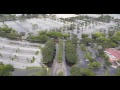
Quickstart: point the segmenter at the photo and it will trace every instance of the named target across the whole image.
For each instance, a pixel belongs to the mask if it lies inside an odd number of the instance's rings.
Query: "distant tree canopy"
[[[108,31],[108,33],[109,37],[113,36],[115,32],[113,31]]]
[[[41,31],[37,34],[39,35],[29,35],[27,38],[28,41],[42,43],[43,44],[47,42],[47,40],[51,39],[49,38],[58,39],[62,39],[62,38],[66,39],[70,37],[70,35],[68,34],[64,34],[60,32],[48,31],[49,32],[45,31]]]
[[[1,20],[4,24],[4,21],[15,20],[16,16],[13,14],[0,14],[0,22]]]
[[[46,35],[48,33],[45,31],[41,31],[40,30],[39,35]]]
[[[120,42],[120,37],[118,36],[113,36],[109,39],[111,39],[111,41],[117,44]]]
[[[21,39],[22,36],[23,35],[19,33],[15,30],[11,28],[7,27],[2,27],[4,28],[0,28],[0,36],[2,37],[6,37],[10,39]]]
[[[37,18],[39,14],[26,14],[26,18],[32,18],[36,17]]]
[[[97,33],[92,34],[92,38],[95,39],[97,39],[102,36],[103,37],[105,37],[105,34],[100,32],[95,32]]]
[[[10,33],[13,29],[11,28],[5,27],[1,28],[0,26],[0,32]]]
[[[72,40],[72,45],[73,43],[76,47],[77,46],[77,42],[79,39],[78,40],[77,35],[73,34],[72,37],[71,42]]]
[[[82,34],[82,36],[80,37],[84,38],[88,37],[88,34]]]
[[[86,46],[90,45],[91,42],[92,44],[93,40],[94,39],[89,38],[85,38],[82,40],[83,44],[87,45]]]
[[[112,32],[114,31],[109,31],[108,33],[109,37],[106,37],[106,35],[100,32],[95,32],[97,33],[92,34],[92,41],[95,43],[97,43],[97,45],[100,45],[104,48],[114,48],[119,46],[120,42],[120,31]],[[86,41],[85,39],[82,41],[86,42],[85,41],[88,42],[90,41],[88,41],[89,39]]]
[[[109,23],[112,18],[111,16],[107,15],[102,15],[96,19],[99,21],[100,21]]]
[[[59,39],[57,38],[62,38],[62,33],[60,32],[51,32],[53,31],[49,32],[48,31],[47,36],[49,36],[50,38]]]
[[[63,34],[63,37],[66,39],[70,37],[70,34]]]
[[[41,35],[37,36],[32,35],[27,38],[27,39],[32,42],[37,42],[43,44],[45,44],[49,38],[49,37],[45,35]]]
[[[120,31],[118,31],[114,34],[117,36],[120,36]]]

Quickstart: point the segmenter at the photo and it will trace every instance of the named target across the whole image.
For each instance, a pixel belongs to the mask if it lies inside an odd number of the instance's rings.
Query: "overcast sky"
[[[60,18],[60,17],[64,18],[69,17],[78,16],[74,14],[55,14],[56,16]],[[101,15],[99,14],[80,14],[83,15],[87,15],[91,17],[99,17]],[[119,18],[120,20],[120,14],[107,14],[116,18]],[[18,16],[22,14],[16,14]],[[105,13],[105,15],[106,15],[106,14]]]
[[[58,17],[63,17],[63,18],[76,16],[78,15],[72,14],[54,14]],[[96,18],[100,16],[102,14],[80,14],[83,15],[87,15],[91,17],[96,17]],[[120,18],[120,14],[108,14],[109,15],[114,17],[115,18]],[[103,14],[106,15],[107,15],[107,14]]]

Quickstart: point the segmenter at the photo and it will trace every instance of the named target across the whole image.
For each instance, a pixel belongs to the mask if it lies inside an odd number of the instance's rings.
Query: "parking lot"
[[[22,69],[30,66],[40,66],[38,67],[42,66],[40,64],[42,59],[41,50],[39,48],[40,45],[39,44],[35,44],[23,41],[24,42],[20,41],[14,41],[3,38],[0,38],[1,43],[0,44],[0,62],[2,62],[6,64],[9,64],[7,63],[11,64],[16,68]],[[36,52],[39,52],[37,55]],[[42,44],[41,46],[43,46]],[[34,62],[33,60],[34,58]]]

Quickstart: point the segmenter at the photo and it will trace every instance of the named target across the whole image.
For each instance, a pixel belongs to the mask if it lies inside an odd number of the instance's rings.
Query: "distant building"
[[[115,48],[109,48],[104,51],[107,55],[109,58],[109,62],[113,64],[112,65],[116,66],[120,66],[120,64],[117,62],[120,61],[120,50]]]
[[[109,57],[110,62],[115,62],[120,60],[120,50],[115,48],[109,48],[105,50],[105,52]]]

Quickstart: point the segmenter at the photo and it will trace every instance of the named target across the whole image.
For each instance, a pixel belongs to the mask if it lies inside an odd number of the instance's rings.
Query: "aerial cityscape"
[[[120,14],[0,14],[0,76],[120,76]]]

